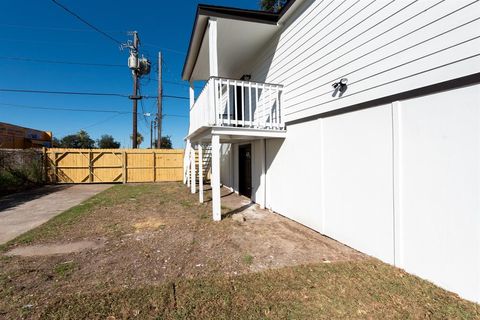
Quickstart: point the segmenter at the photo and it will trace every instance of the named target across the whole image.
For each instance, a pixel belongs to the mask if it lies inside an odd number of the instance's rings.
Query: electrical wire
[[[33,109],[48,110],[61,111],[82,112],[103,113],[107,113],[126,114],[130,114],[131,112],[113,110],[93,109],[71,108],[64,108],[62,107],[58,108],[50,107],[36,106],[24,105],[16,104],[4,103],[0,103],[0,106],[5,106],[24,108]]]
[[[101,67],[121,67],[125,69],[126,65],[117,64],[95,63],[76,62],[72,61],[54,60],[37,59],[33,58],[21,57],[16,57],[0,56],[0,59],[5,60],[21,61],[30,62],[44,63],[55,64],[78,65],[90,66]]]
[[[0,92],[7,92],[24,93],[47,94],[70,95],[76,95],[99,96],[106,96],[121,97],[128,98],[131,96],[127,95],[118,93],[93,92],[86,92],[64,91],[57,91],[39,90],[17,89],[0,88]],[[161,97],[166,98],[189,100],[189,97],[178,96],[174,95],[164,95]],[[142,99],[157,99],[159,96],[142,96]]]
[[[189,84],[181,82],[178,82],[166,80],[162,80],[162,82],[169,84],[182,86],[189,87]],[[159,80],[157,79],[156,79],[157,81]]]
[[[32,109],[46,110],[59,111],[80,112],[103,113],[113,113],[121,115],[132,114],[132,112],[130,111],[104,110],[106,109],[87,109],[79,108],[53,107],[35,106],[18,104],[4,103],[0,103],[0,106],[9,107],[14,107]],[[175,114],[164,114],[163,117],[174,117],[189,118],[185,115]],[[136,113],[139,114],[141,113]]]
[[[191,98],[187,97],[180,96],[170,95],[162,95],[163,98],[168,98],[177,99],[188,100]],[[148,97],[148,96],[145,98],[151,98],[153,97]]]
[[[186,52],[181,51],[174,49],[169,48],[160,46],[155,44],[149,43],[147,43],[143,42],[142,45],[145,46],[153,47],[159,49],[161,49],[163,51],[167,51],[178,54],[185,56],[186,54]]]
[[[117,93],[112,93],[90,92],[85,92],[63,91],[59,91],[39,90],[17,89],[0,88],[0,92],[7,92],[26,93],[47,94],[71,95],[79,95],[100,96],[105,96],[124,97],[128,98],[130,96],[126,95]]]
[[[120,117],[120,114],[116,114],[116,115],[106,118],[100,121],[94,123],[90,125],[86,126],[80,129],[87,129],[104,123],[114,119],[118,117],[119,115]]]
[[[144,106],[143,100],[140,100],[140,104],[142,112],[141,113],[143,117],[145,126],[147,129],[148,131],[149,127],[149,126],[145,111]],[[141,86],[139,81],[138,90],[140,97],[141,95]]]
[[[107,33],[103,31],[86,20],[81,17],[77,14],[65,6],[60,3],[56,0],[52,0],[52,2],[73,16],[88,26],[109,39],[122,46],[122,42],[114,38]]]
[[[58,41],[54,41],[36,40],[15,39],[4,38],[0,38],[0,42],[4,43],[5,42],[15,42],[33,44],[44,44],[52,46],[53,45],[57,46],[58,45]],[[91,45],[91,43],[85,42],[77,42],[63,41],[61,42],[62,46],[68,45],[77,46],[86,46]]]
[[[54,27],[36,26],[28,25],[8,24],[3,24],[3,22],[0,26],[14,28],[32,29],[57,31],[81,32],[92,32],[95,30],[85,29],[70,28]],[[106,32],[113,33],[120,33],[124,34],[128,33],[126,31],[110,30]]]

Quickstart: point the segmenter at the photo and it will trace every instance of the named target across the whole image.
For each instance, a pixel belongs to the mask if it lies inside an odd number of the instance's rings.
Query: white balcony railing
[[[284,126],[281,112],[282,103],[281,105],[283,86],[281,85],[237,80],[212,77],[208,81],[190,110],[190,124],[189,133],[192,133],[202,127],[211,126],[225,126],[262,129],[283,130]]]

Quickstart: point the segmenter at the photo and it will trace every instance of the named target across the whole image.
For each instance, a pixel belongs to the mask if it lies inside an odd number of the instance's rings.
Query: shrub
[[[32,149],[22,150],[8,150],[0,150],[0,195],[3,195],[23,190],[43,184],[43,159],[42,154],[40,151]]]

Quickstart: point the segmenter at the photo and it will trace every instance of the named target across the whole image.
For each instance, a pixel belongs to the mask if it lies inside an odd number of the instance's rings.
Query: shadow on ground
[[[8,209],[16,207],[25,203],[42,197],[52,193],[66,189],[71,187],[71,185],[48,185],[29,190],[7,195],[0,198],[0,215],[4,211]]]

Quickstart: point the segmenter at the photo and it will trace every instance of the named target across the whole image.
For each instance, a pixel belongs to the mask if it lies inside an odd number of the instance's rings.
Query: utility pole
[[[154,148],[153,143],[153,124],[154,120],[151,120],[150,123],[150,148],[152,149]]]
[[[136,69],[132,69],[133,83],[133,94],[131,98],[133,102],[133,106],[132,117],[133,121],[132,125],[133,129],[132,136],[132,148],[137,149],[137,111],[138,95],[137,97],[138,89],[138,73]],[[139,41],[138,34],[136,31],[132,33],[134,38],[133,43],[133,53],[136,57],[138,62],[138,49]]]
[[[151,67],[150,60],[142,56],[140,59],[139,54],[139,48],[140,42],[138,32],[134,31],[128,34],[133,35],[133,43],[129,40],[126,44],[122,44],[121,49],[128,48],[130,51],[130,55],[128,59],[128,66],[132,73],[133,81],[133,94],[129,98],[133,101],[132,120],[132,148],[136,149],[138,147],[137,138],[137,119],[138,107],[137,109],[138,100],[143,98],[138,95],[139,79],[142,76],[150,73]]]
[[[158,110],[157,117],[157,148],[160,149],[161,147],[162,125],[162,97],[163,93],[162,82],[162,54],[163,53],[159,52],[158,57],[158,91],[157,106]]]

